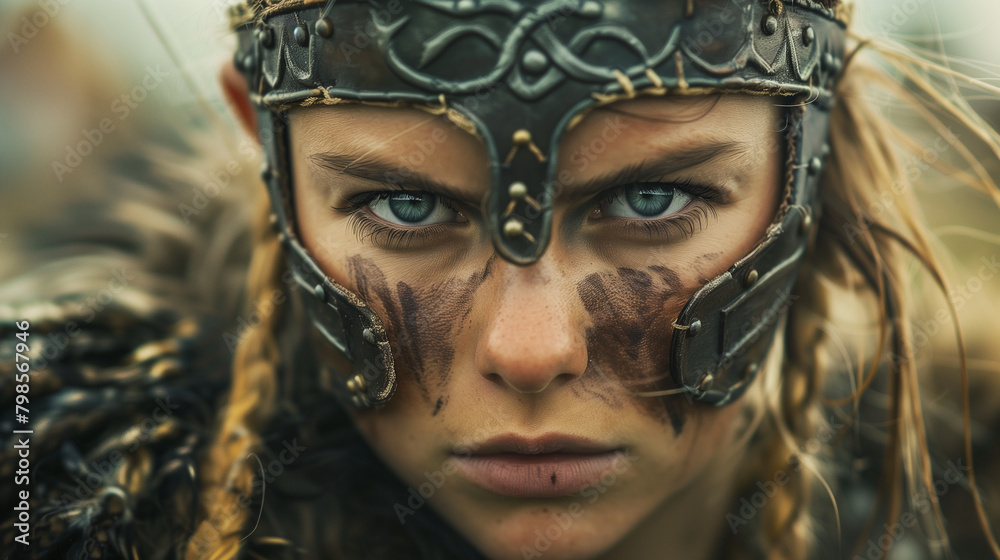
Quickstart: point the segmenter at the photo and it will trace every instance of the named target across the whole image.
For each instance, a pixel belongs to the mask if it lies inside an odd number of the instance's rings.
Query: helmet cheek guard
[[[550,238],[559,141],[588,111],[617,100],[644,95],[687,95],[724,92],[761,93],[808,101],[788,109],[786,189],[782,204],[763,241],[724,273],[699,289],[674,322],[669,365],[674,381],[695,400],[722,406],[739,397],[751,381],[774,336],[778,317],[795,298],[792,292],[799,264],[819,211],[817,190],[827,146],[832,87],[841,69],[845,48],[845,12],[811,0],[422,0],[354,1],[260,0],[232,11],[239,42],[236,63],[248,79],[266,155],[263,174],[272,204],[275,225],[313,325],[322,339],[351,362],[351,372],[335,372],[334,390],[341,400],[359,408],[385,405],[395,389],[396,377],[388,338],[382,322],[360,297],[327,277],[299,241],[295,224],[285,111],[292,107],[350,102],[412,106],[444,115],[483,141],[490,159],[491,189],[483,210],[496,252],[511,263],[528,266],[542,256]]]

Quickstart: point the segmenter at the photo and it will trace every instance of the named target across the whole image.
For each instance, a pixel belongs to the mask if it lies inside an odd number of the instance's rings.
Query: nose
[[[588,363],[586,343],[579,315],[583,311],[574,287],[563,279],[546,256],[527,268],[507,263],[502,264],[502,285],[492,308],[492,314],[480,336],[476,350],[476,368],[485,378],[508,387],[520,393],[540,393],[555,382],[565,382],[582,375]]]

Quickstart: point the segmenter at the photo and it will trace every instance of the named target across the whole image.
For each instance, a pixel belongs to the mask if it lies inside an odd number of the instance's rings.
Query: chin
[[[543,508],[536,513],[515,516],[497,521],[488,521],[482,530],[488,534],[471,540],[484,555],[492,560],[526,560],[534,558],[543,558],[547,560],[584,560],[598,557],[609,549],[615,543],[608,525],[602,523],[599,529],[592,519],[586,519],[585,509],[580,517],[574,518],[566,507]]]
[[[471,544],[490,560],[525,560],[533,558],[543,558],[547,560],[584,560],[601,557],[632,529],[638,519],[626,512],[630,509],[642,509],[639,503],[636,508],[622,508],[622,503],[595,503],[578,495],[552,500],[526,500],[517,505],[513,502],[494,504],[501,507],[491,507],[481,500],[471,500],[445,508],[445,517]]]

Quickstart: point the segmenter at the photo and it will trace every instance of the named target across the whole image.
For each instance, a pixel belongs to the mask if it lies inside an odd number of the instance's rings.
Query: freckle
[[[551,476],[551,481],[554,486],[556,483],[557,477],[555,472],[553,472]]]

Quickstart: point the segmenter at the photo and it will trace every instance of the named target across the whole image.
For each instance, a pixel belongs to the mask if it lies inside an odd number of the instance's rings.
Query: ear
[[[220,75],[221,86],[225,96],[237,119],[249,135],[254,138],[258,138],[257,122],[255,109],[249,99],[249,90],[245,76],[236,69],[234,62],[230,59],[223,65]]]

